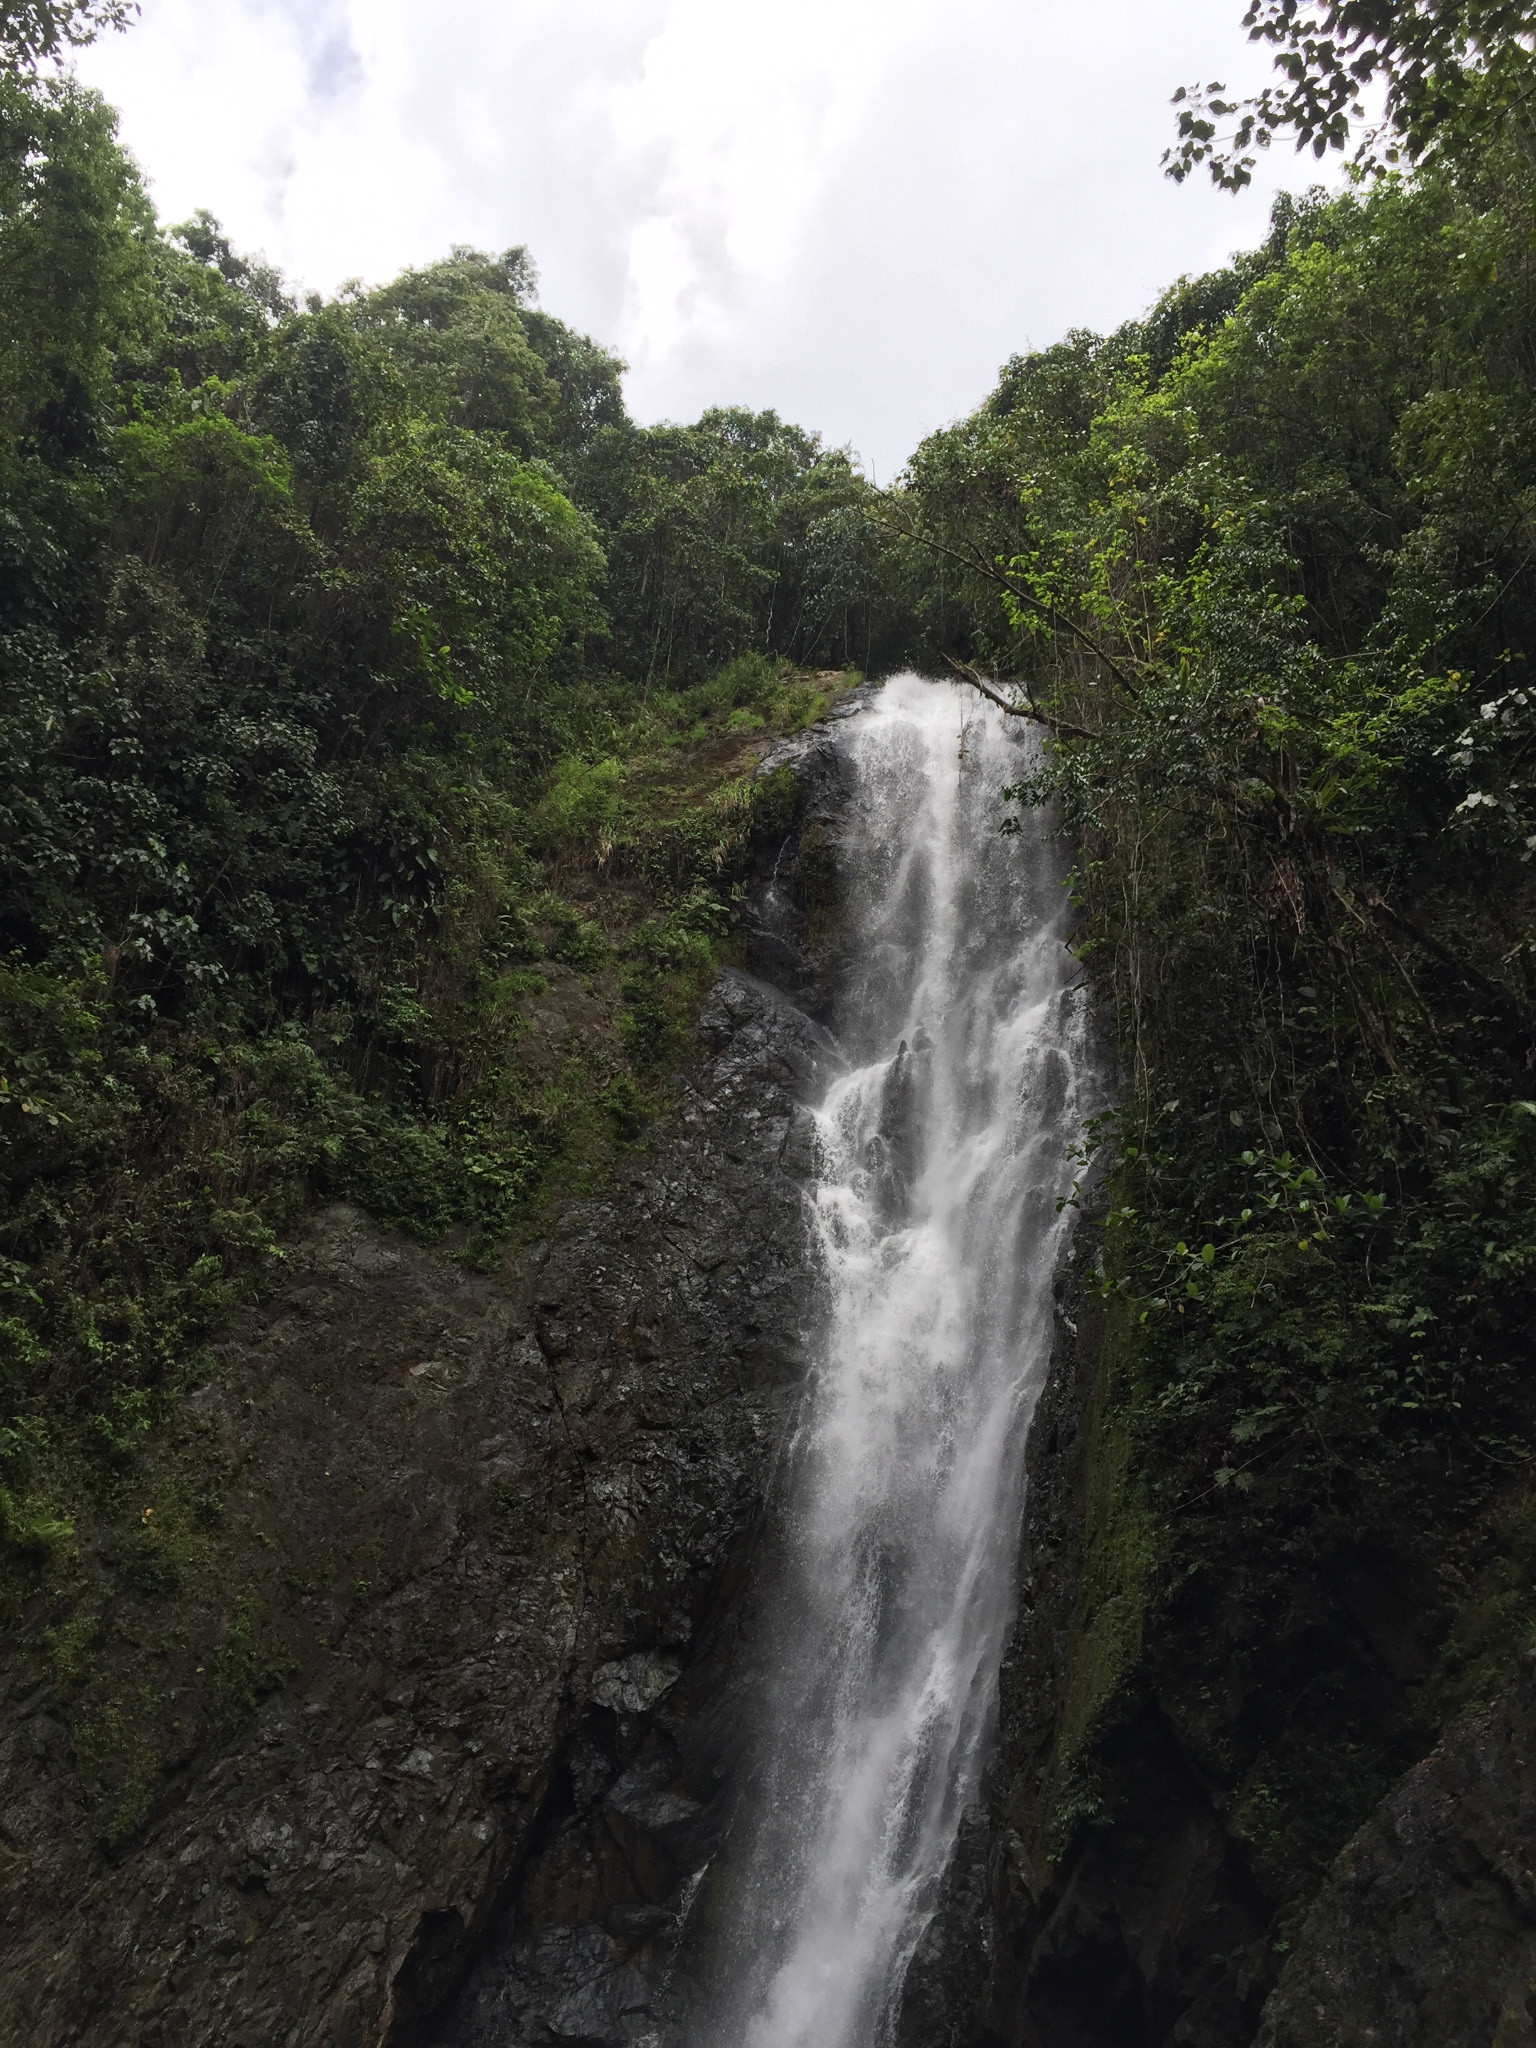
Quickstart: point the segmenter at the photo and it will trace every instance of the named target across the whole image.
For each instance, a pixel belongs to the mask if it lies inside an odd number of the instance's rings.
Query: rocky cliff
[[[1536,2039],[1536,1655],[1528,1651],[1502,1697],[1453,1726],[1429,1756],[1409,1772],[1341,1855],[1312,1907],[1274,1993],[1265,2006],[1256,2048],[1512,2048]]]
[[[758,1683],[753,1633],[776,1461],[821,1308],[803,1197],[812,1162],[805,1105],[823,1081],[840,967],[840,724],[866,701],[859,693],[762,765],[794,779],[786,830],[762,843],[742,917],[741,962],[716,980],[668,1112],[600,1190],[553,1211],[490,1272],[381,1230],[354,1209],[323,1211],[287,1250],[284,1284],[230,1328],[156,1464],[122,1479],[141,1502],[136,1540],[87,1550],[96,1598],[10,1651],[0,1686],[6,1801],[0,1828],[0,2036],[46,2047],[508,2048],[674,2041],[713,1908],[708,1867],[734,1812]],[[1131,1437],[1136,1343],[1098,1288],[1104,1235],[1092,1213],[1059,1280],[1054,1358],[1030,1438],[1015,1627],[1002,1671],[995,1756],[905,1989],[900,2048],[1505,2048],[1536,2037],[1536,1759],[1530,1670],[1436,1736],[1422,1703],[1448,1611],[1389,1557],[1359,1558],[1337,1584],[1296,1575],[1293,1610],[1271,1618],[1270,1700],[1216,1698],[1178,1659],[1196,1631],[1161,1574],[1158,1523]],[[1322,1879],[1284,1891],[1234,1787],[1257,1721],[1290,1714],[1321,1669],[1410,1766]],[[1233,1584],[1214,1632],[1255,1626]]]
[[[139,1549],[100,1557],[91,1626],[92,1712],[79,1701],[81,1631],[46,1631],[8,1661],[0,1712],[6,1791],[0,1883],[0,2036],[44,2048],[406,2044],[630,2039],[646,2024],[730,1797],[735,1747],[734,1647],[777,1444],[799,1387],[818,1294],[802,1198],[810,1157],[804,1105],[830,1047],[816,1013],[834,925],[825,857],[840,785],[835,719],[764,764],[798,778],[789,836],[762,847],[743,923],[746,970],[726,970],[711,993],[670,1111],[600,1193],[573,1203],[490,1273],[379,1230],[353,1209],[327,1210],[288,1249],[284,1285],[230,1329],[157,1465],[127,1480],[144,1495]],[[174,1768],[135,1782],[135,1714],[172,1733]],[[195,1527],[200,1512],[226,1565],[198,1574],[156,1527]],[[217,1639],[216,1710],[195,1716],[209,1673],[180,1667],[210,1633]],[[114,1828],[112,1800],[148,1812],[141,1826]]]
[[[1158,1522],[1126,1419],[1134,1394],[1135,1342],[1099,1289],[1102,1229],[1090,1218],[1058,1283],[1057,1346],[1028,1447],[1029,1482],[1020,1542],[1018,1618],[1001,1674],[998,1741],[981,1800],[967,1818],[942,1904],[909,1971],[899,2034],[900,2048],[1505,2048],[1536,2039],[1536,1657],[1490,1662],[1491,1703],[1458,1714],[1435,1697],[1449,1642],[1446,1604],[1418,1580],[1409,1528],[1398,1555],[1359,1559],[1339,1583],[1296,1569],[1290,1611],[1263,1617],[1272,1634],[1269,1698],[1221,1698],[1196,1659],[1206,1645],[1161,1569]],[[1239,1785],[1263,1721],[1300,1720],[1319,1684],[1328,1688],[1348,1738],[1386,1730],[1421,1752],[1328,1866],[1283,1886]],[[1260,1626],[1237,1573],[1222,1588],[1221,1627],[1240,1640]],[[1322,1832],[1337,1788],[1320,1775],[1313,1792]]]

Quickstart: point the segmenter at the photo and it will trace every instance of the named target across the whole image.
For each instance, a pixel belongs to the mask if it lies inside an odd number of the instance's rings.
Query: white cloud
[[[526,241],[543,272],[543,303],[626,354],[631,404],[641,417],[692,417],[707,403],[769,405],[859,449],[886,477],[924,432],[976,403],[1012,351],[1133,315],[1179,272],[1206,267],[1263,233],[1269,192],[1312,173],[1284,152],[1241,200],[1161,178],[1171,88],[1195,75],[1253,81],[1266,64],[1240,37],[1237,0],[934,0],[518,0],[144,0],[142,23],[84,53],[80,72],[122,108],[122,128],[169,219],[209,205],[239,245],[262,250],[302,283],[330,290],[351,274],[376,280],[462,240],[493,248]]]

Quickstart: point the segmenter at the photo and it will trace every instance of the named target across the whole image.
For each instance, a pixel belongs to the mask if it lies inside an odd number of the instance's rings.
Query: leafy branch
[[[1347,147],[1354,125],[1366,118],[1362,95],[1378,82],[1385,82],[1384,121],[1361,140],[1354,160],[1364,170],[1378,175],[1404,156],[1415,162],[1433,146],[1476,151],[1491,129],[1529,101],[1536,84],[1532,47],[1536,16],[1533,0],[1329,0],[1315,12],[1304,11],[1301,0],[1250,0],[1242,20],[1251,40],[1276,47],[1275,65],[1285,82],[1244,100],[1226,100],[1220,81],[1178,89],[1178,140],[1162,157],[1168,176],[1181,183],[1203,162],[1216,186],[1236,192],[1251,182],[1255,149],[1268,148],[1281,131],[1295,134],[1297,151],[1310,148],[1316,157]],[[1235,116],[1237,125],[1223,138],[1216,123]]]
[[[125,28],[140,12],[137,0],[0,0],[0,71],[34,71],[39,62],[60,57],[67,49],[85,46],[106,30]]]
[[[1055,629],[1068,635],[1089,652],[1134,701],[1141,691],[1117,660],[1071,615],[1023,587],[977,550],[959,549],[890,518],[881,521],[888,529],[907,541],[926,548],[956,562],[1008,592],[1018,602],[1039,615]]]

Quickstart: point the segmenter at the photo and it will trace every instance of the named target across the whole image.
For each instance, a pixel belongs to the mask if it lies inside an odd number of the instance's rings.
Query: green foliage
[[[709,410],[693,427],[607,428],[597,436],[582,469],[583,487],[604,531],[610,564],[608,591],[612,653],[619,665],[652,685],[692,685],[737,657],[783,657],[802,666],[862,666],[890,659],[906,644],[906,598],[897,551],[876,516],[876,495],[842,452],[767,412]]]
[[[1083,1788],[1078,1773],[1102,1718],[1141,1661],[1145,1621],[1163,1532],[1149,1506],[1146,1475],[1138,1470],[1129,1420],[1137,1405],[1139,1361],[1133,1319],[1124,1298],[1110,1299],[1101,1340],[1100,1369],[1085,1422],[1084,1559],[1055,1764],[1075,1790]]]
[[[1511,1663],[1536,1643],[1536,1497],[1522,1491],[1503,1504],[1493,1520],[1490,1553],[1476,1577],[1444,1645],[1430,1689],[1435,1710],[1448,1715],[1468,1706],[1485,1704],[1505,1688]]]
[[[449,259],[422,270],[409,270],[387,287],[354,298],[353,320],[364,331],[377,336],[453,421],[475,431],[494,433],[519,454],[530,455],[546,445],[559,394],[527,335],[519,310],[533,291],[534,274],[525,249],[515,248],[494,260],[466,247],[456,247]]]
[[[254,1594],[237,1597],[223,1637],[212,1653],[212,1711],[216,1722],[227,1731],[253,1713],[261,1697],[281,1686],[292,1667],[286,1656],[274,1654],[265,1642],[261,1606]]]
[[[30,1564],[58,1563],[66,1553],[75,1529],[73,1524],[52,1514],[46,1504],[14,1494],[9,1488],[0,1486],[0,1534],[9,1550],[18,1558]]]
[[[711,414],[696,428],[638,430],[624,412],[617,359],[536,307],[528,254],[460,249],[379,289],[297,307],[274,272],[237,254],[208,213],[162,231],[100,100],[68,79],[31,77],[27,59],[0,80],[0,908],[0,1605],[9,1623],[83,1590],[110,1646],[114,1599],[177,1612],[206,1597],[221,1531],[213,1476],[192,1489],[215,1506],[146,1509],[134,1492],[232,1309],[281,1275],[283,1239],[315,1201],[342,1197],[485,1265],[562,1190],[592,1187],[656,1115],[720,957],[759,816],[741,748],[812,715],[835,680],[790,670],[785,654],[842,645],[870,591],[843,578],[837,627],[804,622],[804,539],[819,519],[870,499],[846,461],[770,415]],[[139,1823],[161,1749],[131,1675],[104,1691],[55,1611],[55,1679],[74,1696],[80,1768],[102,1788],[114,1840]],[[266,1682],[256,1620],[239,1607],[212,1662],[212,1725],[229,1726]],[[6,13],[0,31],[40,54],[115,13]],[[575,1022],[555,1052],[534,1019],[546,1000]]]
[[[0,0],[0,69],[31,70],[40,61],[61,56],[66,51],[89,43],[105,29],[121,28],[139,12],[134,0]]]
[[[1367,134],[1357,149],[1355,162],[1376,173],[1403,157],[1414,163],[1430,152],[1470,165],[1502,129],[1528,144],[1536,11],[1528,0],[1330,0],[1314,14],[1294,0],[1249,0],[1242,22],[1252,40],[1277,48],[1275,67],[1284,82],[1244,101],[1226,101],[1220,82],[1176,91],[1179,142],[1163,158],[1171,176],[1180,182],[1204,162],[1215,184],[1236,191],[1251,182],[1255,148],[1267,148],[1279,132],[1293,132],[1298,151],[1309,147],[1316,158],[1347,146],[1353,127],[1366,117],[1362,98],[1377,83],[1384,87],[1383,123]],[[1219,138],[1215,123],[1236,116],[1232,134]]]
[[[620,984],[626,1006],[618,1017],[621,1038],[632,1065],[643,1074],[676,1059],[683,1049],[685,1028],[692,1020],[716,970],[716,945],[729,920],[718,896],[705,885],[697,884],[664,916],[647,920],[634,935],[631,961]]]
[[[96,1641],[99,1630],[99,1618],[91,1607],[82,1607],[59,1628],[46,1631],[45,1640],[48,1646],[54,1681],[60,1692],[67,1695],[81,1683],[89,1668],[90,1653]]]
[[[76,1721],[73,1733],[74,1756],[80,1775],[96,1793],[100,1804],[100,1837],[108,1847],[116,1847],[139,1828],[148,1815],[160,1773],[160,1759],[153,1737],[157,1702],[147,1685],[94,1702]]]
[[[118,348],[132,345],[145,318],[149,267],[146,240],[152,217],[130,164],[115,145],[113,117],[98,100],[68,80],[27,81],[0,70],[0,287],[7,314],[0,340],[0,412],[7,490],[22,494],[22,532],[10,521],[7,552],[21,544],[28,525],[49,504],[89,495],[87,474],[74,479],[75,491],[56,473],[60,458],[79,457],[95,445],[103,424],[99,411]],[[43,533],[31,529],[33,547],[46,547]],[[50,456],[49,471],[40,476],[35,465]]]
[[[1445,172],[1278,210],[1270,242],[1227,274],[1182,285],[1143,323],[1012,362],[988,405],[917,452],[901,517],[953,567],[965,604],[959,651],[1011,678],[1014,706],[1053,736],[1038,773],[1009,794],[1057,806],[1079,843],[1080,955],[1115,1018],[1124,1078],[1119,1118],[1098,1131],[1115,1190],[1105,1287],[1136,1337],[1124,1499],[1144,1498],[1158,1526],[1157,1612],[1138,1667],[1233,1806],[1273,1898],[1303,1891],[1431,1725],[1397,1680],[1373,1694],[1349,1662],[1359,1639],[1348,1592],[1389,1556],[1395,1578],[1425,1588],[1408,1665],[1424,1662],[1466,1584],[1502,1546],[1536,1449],[1529,1334],[1536,1319],[1536,1113],[1530,1109],[1536,823],[1528,784],[1536,624],[1536,380],[1531,187],[1518,153],[1459,183]],[[1487,1616],[1531,1613],[1526,1565],[1487,1594]]]
[[[532,825],[541,842],[557,850],[610,835],[617,814],[618,792],[623,775],[622,763],[610,757],[590,764],[576,757],[565,757],[556,763],[541,800],[532,815]]]

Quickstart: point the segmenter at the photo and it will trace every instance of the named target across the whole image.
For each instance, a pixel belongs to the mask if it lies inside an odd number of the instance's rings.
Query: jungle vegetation
[[[1121,1100],[1088,1140],[1109,1191],[1103,1267],[1119,1444],[1083,1627],[1087,1693],[1062,1773],[1064,1826],[1105,1814],[1101,1740],[1131,1693],[1155,1692],[1283,1912],[1448,1712],[1486,1690],[1536,1628],[1530,1351],[1536,1299],[1536,230],[1524,12],[1390,0],[1310,24],[1287,2],[1250,17],[1333,108],[1302,140],[1344,146],[1359,63],[1404,83],[1369,178],[1279,203],[1262,246],[1172,290],[1140,321],[1013,359],[976,414],[924,442],[895,491],[877,496],[843,454],[772,414],[717,409],[690,426],[636,426],[612,355],[538,306],[529,253],[461,250],[385,285],[301,304],[206,217],[158,223],[101,101],[37,62],[123,10],[0,6],[0,1572],[8,1621],[45,1614],[64,1648],[84,1529],[110,1525],[231,1307],[270,1285],[304,1211],[338,1196],[479,1260],[645,1132],[731,930],[734,897],[773,792],[748,781],[750,741],[813,718],[841,672],[954,662],[1046,732],[1038,774],[1014,792],[1021,830],[1049,802],[1076,838],[1081,958],[1104,999]],[[1420,1616],[1418,1676],[1382,1693],[1361,1681],[1345,1588],[1381,1583],[1381,1562]],[[551,1058],[530,1011],[562,976],[595,1020],[580,1052]],[[1242,183],[1214,124],[1179,162]]]
[[[1014,791],[1020,830],[1054,802],[1074,838],[1084,972],[1101,993],[1122,1094],[1086,1144],[1109,1192],[1102,1262],[1109,1406],[1080,1630],[1074,1728],[1059,1757],[1062,1828],[1108,1818],[1114,1723],[1150,1699],[1210,1787],[1279,1920],[1451,1712],[1496,1690],[1536,1631],[1536,1381],[1536,157],[1528,108],[1501,88],[1529,69],[1529,18],[1519,9],[1518,40],[1494,43],[1436,136],[1415,125],[1412,72],[1397,137],[1419,165],[1278,203],[1266,242],[1219,273],[1178,283],[1143,320],[1012,360],[979,411],[918,449],[896,517],[952,567],[968,609],[961,666],[1048,737],[1037,774]],[[1490,9],[1332,9],[1358,22],[1487,24]]]
[[[281,1237],[314,1201],[340,1197],[481,1257],[558,1181],[577,1184],[644,1131],[723,946],[755,820],[750,741],[813,717],[844,668],[889,661],[888,544],[849,457],[770,413],[713,410],[691,425],[641,429],[626,414],[616,358],[539,307],[528,252],[457,250],[384,286],[296,304],[275,271],[237,254],[212,218],[160,224],[100,99],[37,60],[125,11],[37,6],[0,16],[0,1058],[0,1538],[9,1613],[72,1547],[80,1512],[108,1513],[230,1308],[281,1270]],[[578,984],[593,1026],[583,1050],[551,1060],[528,1016],[553,975]]]

